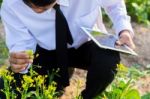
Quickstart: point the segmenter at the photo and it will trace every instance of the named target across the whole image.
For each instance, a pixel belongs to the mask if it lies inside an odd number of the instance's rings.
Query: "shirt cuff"
[[[33,50],[34,54],[35,53],[36,47],[33,48],[24,46],[14,46],[10,48],[9,46],[9,53],[13,52],[17,52],[29,50]]]
[[[124,30],[128,30],[132,38],[134,37],[134,32],[130,22],[126,21],[127,20],[123,20],[121,21],[117,24],[114,26],[116,35],[119,39],[119,36],[120,32]]]

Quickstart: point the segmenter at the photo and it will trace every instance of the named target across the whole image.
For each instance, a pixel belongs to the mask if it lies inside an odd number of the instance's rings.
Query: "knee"
[[[106,54],[105,52],[105,56],[104,54],[103,57],[100,58],[98,62],[99,64],[99,68],[107,69],[113,71],[115,71],[116,67],[117,69],[117,64],[121,63],[120,62],[120,56],[119,52],[112,51],[108,50]]]

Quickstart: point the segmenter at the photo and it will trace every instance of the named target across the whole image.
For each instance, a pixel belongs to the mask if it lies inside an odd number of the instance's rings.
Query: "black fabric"
[[[0,90],[3,89],[4,89],[4,82],[2,78],[0,78]],[[0,99],[6,99],[6,98],[5,94],[1,91],[0,92]]]
[[[88,71],[87,74],[86,81],[86,88],[82,92],[83,99],[92,99],[97,95],[104,91],[107,86],[112,82],[117,71],[116,72],[117,63],[118,65],[120,61],[120,57],[119,53],[111,50],[107,50],[99,48],[96,44],[90,41],[84,44],[80,47],[78,49],[72,48],[68,49],[68,63],[69,67],[78,68],[84,69]],[[56,50],[50,50],[52,51],[46,50],[44,49],[39,46],[37,46],[36,54],[37,52],[39,55],[38,57],[34,59],[34,66],[39,65],[42,67],[40,68],[33,68],[40,74],[45,75],[53,70],[58,68],[57,63]],[[62,88],[67,86],[68,85],[64,85],[65,79],[63,82],[62,79],[65,77],[60,74],[57,74],[61,76],[58,77],[57,75],[53,80],[57,82],[57,90],[62,90]],[[18,84],[16,85],[20,85],[21,80],[19,75],[22,75],[20,74],[15,74],[15,78]],[[0,80],[0,84],[2,84],[2,80]],[[1,98],[4,99],[6,98]]]
[[[94,43],[90,45],[90,60],[89,64],[87,68],[88,73],[87,74],[86,81],[87,79],[86,83],[86,87],[85,90],[82,91],[82,93],[83,99],[94,99],[95,96],[100,95],[113,80],[117,72],[116,68],[118,63],[119,65],[120,61],[120,57],[119,52],[114,51],[105,49],[102,49],[100,48]]]
[[[68,49],[68,61],[69,67],[79,68],[84,69],[88,71],[86,80],[87,80],[86,84],[86,88],[82,93],[83,99],[91,99],[105,90],[106,87],[112,82],[117,71],[116,70],[116,64],[119,64],[120,60],[120,56],[119,53],[111,50],[107,50],[99,48],[96,44],[90,41],[84,44],[80,47],[78,49],[72,48]],[[39,57],[34,60],[34,64],[38,64],[42,66],[42,68],[38,69],[38,73],[39,72],[43,74],[47,72],[49,70],[56,69],[58,68],[56,64],[57,64],[57,59],[55,55],[56,51],[55,50],[51,51],[46,50],[38,46],[37,49],[37,53],[39,53]],[[62,76],[59,73],[60,77],[56,77],[53,79],[57,82],[58,86],[57,86],[61,91],[62,86],[65,87],[68,85],[64,85],[65,80],[59,80],[61,79],[59,78],[64,79],[64,76]]]
[[[56,51],[57,61],[57,65],[60,69],[59,73],[60,71],[60,73],[63,77],[64,78],[60,81],[66,81],[61,83],[64,83],[64,85],[67,84],[69,84],[69,80],[68,79],[69,77],[67,68],[68,66],[68,58],[67,45],[68,43],[71,44],[73,43],[73,41],[69,28],[67,21],[65,17],[60,9],[60,6],[57,4],[55,4],[54,8],[56,11],[56,23],[55,21],[56,27],[55,25],[56,29]]]

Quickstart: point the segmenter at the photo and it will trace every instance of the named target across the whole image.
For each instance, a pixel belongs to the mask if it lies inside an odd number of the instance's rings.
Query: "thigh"
[[[82,46],[77,49],[73,48],[68,49],[68,66],[71,67],[84,68],[82,69],[87,68],[87,64],[89,64],[90,53],[89,53],[91,42],[86,42],[86,43],[82,45]],[[56,58],[56,52],[55,50],[51,51],[46,50],[38,46],[37,45],[37,49],[35,55],[35,57],[37,53],[38,55],[39,56],[35,58],[33,63],[35,66],[35,68],[39,67],[36,65],[42,66],[43,70],[42,71],[43,71],[54,68],[59,68],[57,67],[56,66],[57,63]],[[41,70],[41,68],[39,69]]]
[[[99,47],[93,42],[93,44],[91,44],[90,51],[90,64],[88,65],[88,69],[93,70],[96,72],[100,72],[101,70],[101,72],[110,71],[110,70],[114,72],[116,72],[117,63],[118,65],[120,62],[120,56],[119,52],[107,49],[103,49]]]
[[[69,61],[69,67],[73,67],[83,69],[87,69],[88,65],[90,61],[90,50],[91,42],[87,42],[82,45],[77,49],[73,49],[69,50],[68,56],[70,57],[68,57]]]
[[[92,67],[96,65],[97,66],[98,64],[99,68],[115,67],[113,68],[115,68],[117,63],[121,62],[120,61],[120,54],[118,52],[106,49],[103,49],[97,46],[93,41],[90,41],[86,43],[82,45],[82,46],[75,50],[74,48],[74,50],[70,50],[69,53],[69,60],[70,64],[69,66],[85,69],[87,69],[92,66]],[[103,66],[108,65],[105,67]]]

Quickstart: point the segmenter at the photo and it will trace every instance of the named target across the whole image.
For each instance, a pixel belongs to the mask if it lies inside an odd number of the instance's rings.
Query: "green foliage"
[[[132,20],[137,22],[140,23],[144,23],[148,25],[150,24],[150,20],[149,22],[150,18],[150,0],[125,0],[126,2],[127,9],[129,14],[132,18]]]
[[[2,2],[2,1],[3,0],[0,0],[0,6]]]
[[[143,99],[150,99],[150,93],[148,93],[144,95],[140,98]]]
[[[149,71],[148,73],[149,70],[143,71],[141,71],[135,67],[129,68],[125,67],[125,66],[121,64],[119,65],[118,66],[118,72],[115,79],[112,83],[102,94],[95,98],[98,99],[141,99],[141,96],[138,89],[134,88],[135,82],[139,80],[139,78],[143,77],[144,76],[148,75]],[[148,95],[144,95],[146,96],[142,96],[145,97],[149,97]],[[150,99],[148,98],[142,98],[145,99]]]
[[[2,65],[6,62],[4,62],[8,57],[8,50],[4,42],[4,39],[3,41],[1,37],[0,40],[0,65]]]
[[[48,76],[49,77],[54,76],[56,72],[51,75],[40,75],[38,74],[30,68],[29,75],[23,75],[22,86],[20,87],[16,87],[16,89],[15,90],[21,94],[21,99],[26,99],[30,97],[32,99],[58,99],[57,96],[58,93],[56,91],[56,83],[54,81],[50,81],[48,86],[46,88],[45,82]],[[12,84],[10,83],[16,83],[15,79],[14,81],[13,73],[7,70],[5,66],[4,66],[0,68],[0,76],[4,81],[4,89],[0,91],[4,92],[6,96],[6,99],[16,99],[16,93],[12,89],[10,85]],[[35,91],[28,91],[29,88],[35,88]]]
[[[131,20],[138,23],[143,23],[147,25],[150,25],[150,0],[125,0],[126,5],[128,14],[131,16]],[[108,21],[111,26],[112,24],[108,18],[108,17],[104,11],[102,9],[102,11],[104,17],[103,18],[107,23]]]

